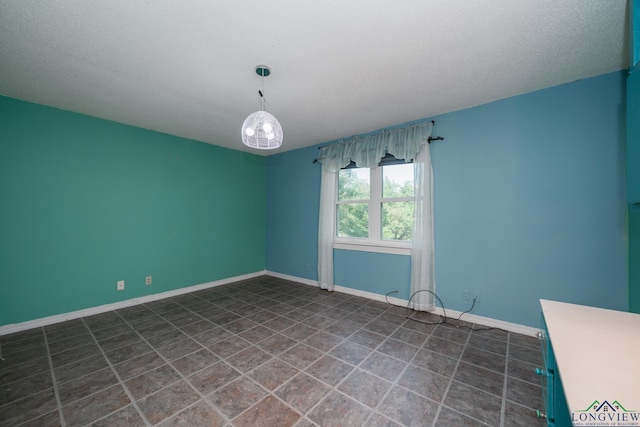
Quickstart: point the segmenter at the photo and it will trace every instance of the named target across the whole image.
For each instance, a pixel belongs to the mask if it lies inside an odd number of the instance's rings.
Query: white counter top
[[[640,314],[591,307],[545,300],[540,300],[548,332],[554,351],[557,369],[559,372],[570,413],[585,410],[595,401],[612,403],[616,401],[627,410],[640,411]]]

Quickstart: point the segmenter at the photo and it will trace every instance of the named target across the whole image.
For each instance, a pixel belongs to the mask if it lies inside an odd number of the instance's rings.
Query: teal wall
[[[481,292],[483,301],[474,308],[474,314],[535,327],[539,326],[540,298],[625,310],[628,306],[625,236],[625,74],[618,72],[559,86],[436,117],[434,134],[446,138],[431,145],[435,182],[435,236],[437,293],[448,308],[464,312],[470,305],[461,299],[462,289]],[[270,156],[267,161],[267,270],[314,280],[317,276],[317,222],[320,178],[320,164],[311,164],[317,153],[317,146]],[[340,285],[381,294],[397,289],[399,298],[409,297],[409,257],[335,250],[335,282]]]
[[[12,99],[0,96],[0,325],[15,323],[264,270],[265,266],[265,158],[258,156]],[[116,280],[125,280],[126,290],[117,292]],[[153,285],[145,286],[144,277],[153,275]]]

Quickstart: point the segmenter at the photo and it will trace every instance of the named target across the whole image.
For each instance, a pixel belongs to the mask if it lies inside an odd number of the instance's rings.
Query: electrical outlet
[[[117,290],[120,291],[124,290],[125,288],[125,282],[124,280],[121,280],[117,281]]]
[[[309,272],[309,264],[305,264],[305,271],[308,272]]]
[[[462,300],[467,301],[471,300],[470,299],[470,291],[468,290],[463,290],[462,293]]]
[[[151,285],[152,283],[152,276],[146,276],[145,280],[145,284],[147,285]]]
[[[478,292],[474,291],[473,293],[473,297],[474,297],[476,303],[480,303],[481,301],[481,292]]]

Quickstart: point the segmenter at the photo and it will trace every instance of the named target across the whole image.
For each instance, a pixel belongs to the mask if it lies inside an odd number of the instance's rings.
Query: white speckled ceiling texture
[[[317,1],[285,0],[260,1],[210,0],[66,0],[62,1],[4,0],[0,2],[0,94],[235,149],[251,151],[241,144],[240,129],[246,116],[260,107],[257,94],[263,83],[254,70],[257,64],[269,64],[273,74],[263,82],[267,109],[281,121],[285,136],[282,149],[257,154],[272,154],[453,111],[544,88],[628,67],[627,0],[431,0],[403,1],[339,0]]]

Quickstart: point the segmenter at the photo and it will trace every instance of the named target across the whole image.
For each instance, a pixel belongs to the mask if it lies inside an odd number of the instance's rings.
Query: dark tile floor
[[[542,426],[542,421],[535,419],[534,408],[542,407],[540,386],[533,370],[542,363],[539,342],[534,338],[494,329],[470,331],[469,324],[457,321],[457,325],[429,325],[410,320],[407,316],[434,323],[439,317],[337,292],[331,293],[308,286],[267,276],[0,337],[4,361],[0,361],[0,426],[9,426],[314,426]]]

